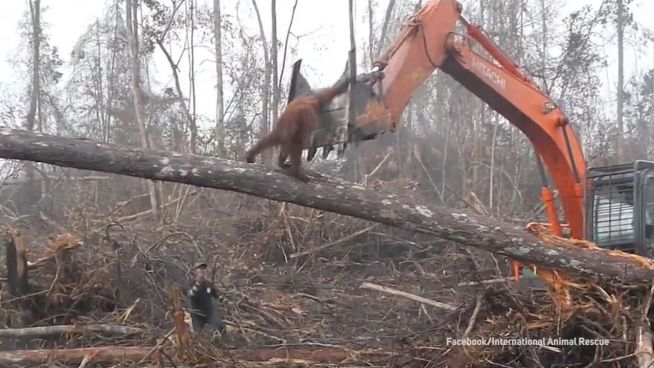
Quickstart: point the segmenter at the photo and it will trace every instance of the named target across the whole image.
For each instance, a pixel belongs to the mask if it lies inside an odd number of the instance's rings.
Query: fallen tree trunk
[[[292,364],[330,363],[355,362],[364,362],[372,360],[379,360],[391,358],[393,354],[377,350],[359,351],[336,346],[291,346],[267,347],[252,349],[234,349],[221,351],[220,359],[256,362],[268,362]],[[51,362],[70,365],[81,363],[85,358],[94,364],[126,362],[138,362],[143,358],[156,359],[157,354],[152,354],[153,350],[160,349],[152,346],[141,347],[108,346],[104,347],[60,349],[26,350],[8,351],[0,352],[0,366],[5,366],[10,364],[35,365]],[[200,362],[215,363],[215,358],[208,356],[204,357],[198,355],[193,358]],[[178,360],[171,348],[160,347],[171,359]]]
[[[461,244],[475,247],[525,262],[587,276],[600,276],[632,283],[640,283],[654,278],[654,265],[599,249],[582,249],[572,246],[554,245],[540,240],[522,228],[493,219],[474,215],[464,211],[431,205],[406,197],[372,190],[344,181],[309,173],[312,183],[304,184],[284,174],[272,167],[207,157],[133,148],[109,144],[103,144],[84,139],[65,138],[11,129],[1,128],[0,133],[0,158],[33,161],[86,170],[90,170],[232,191],[342,214],[438,237]]]
[[[21,350],[13,351],[6,351],[0,352],[0,366],[6,366],[11,364],[30,365],[37,365],[49,362],[56,362],[62,364],[80,364],[87,355],[94,364],[127,361],[134,362],[139,360],[150,352],[151,347],[124,347],[117,346],[113,347],[82,348],[64,349]]]

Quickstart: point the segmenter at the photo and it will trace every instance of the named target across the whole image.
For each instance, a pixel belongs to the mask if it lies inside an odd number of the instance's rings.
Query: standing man
[[[220,298],[214,286],[206,279],[207,263],[200,263],[196,265],[194,270],[195,274],[188,292],[191,304],[191,314],[193,325],[193,329],[198,332],[203,330],[206,326],[211,333],[218,331],[221,337],[225,330],[224,325],[217,312],[213,298]]]

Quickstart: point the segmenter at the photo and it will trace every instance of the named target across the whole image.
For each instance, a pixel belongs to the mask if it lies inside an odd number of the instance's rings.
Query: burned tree
[[[324,177],[313,172],[310,184],[304,184],[270,167],[205,157],[97,143],[93,141],[59,137],[10,129],[0,129],[0,158],[41,162],[66,167],[106,172],[160,181],[175,182],[242,193],[278,201],[287,202],[355,217],[444,239],[482,249],[528,263],[587,276],[597,276],[639,284],[654,277],[654,265],[645,259],[617,254],[600,249],[583,249],[567,244],[553,245],[541,240],[519,227],[494,219],[471,214],[466,212],[423,203],[407,197],[372,190],[341,180]]]

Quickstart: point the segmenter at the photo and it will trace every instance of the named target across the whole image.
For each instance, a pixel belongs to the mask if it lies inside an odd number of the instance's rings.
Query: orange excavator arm
[[[586,171],[584,155],[576,134],[563,112],[555,104],[505,53],[488,38],[480,27],[468,23],[461,15],[461,6],[454,0],[431,0],[407,22],[399,35],[375,63],[375,72],[384,76],[377,79],[369,86],[379,100],[367,103],[367,112],[359,115],[350,130],[362,130],[373,131],[377,134],[395,130],[401,119],[403,111],[416,91],[436,69],[442,70],[494,109],[525,134],[534,146],[557,188],[572,238],[584,239],[583,193],[582,185]],[[552,231],[560,236],[562,231],[554,203],[554,196],[542,173],[544,181],[542,199],[546,207]],[[493,58],[487,58],[471,49],[472,42],[479,44]],[[462,23],[467,32],[458,35],[455,31],[458,22]]]

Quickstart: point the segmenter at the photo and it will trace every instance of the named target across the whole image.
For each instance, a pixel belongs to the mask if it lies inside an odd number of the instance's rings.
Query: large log
[[[272,361],[277,364],[320,363],[363,362],[370,360],[383,360],[392,357],[392,353],[376,350],[359,351],[337,346],[299,346],[266,347],[251,349],[232,349],[221,351],[222,359],[231,360],[257,362],[267,362]],[[145,358],[150,361],[157,355],[152,353],[158,348],[149,346],[132,347],[128,346],[106,346],[102,347],[59,349],[24,350],[0,352],[0,366],[14,365],[36,365],[51,362],[70,365],[78,364],[88,357],[92,363],[97,364],[103,363],[138,362]],[[160,348],[172,359],[176,360],[173,348]],[[198,355],[195,358],[206,363],[214,363],[211,358]]]
[[[104,347],[61,349],[26,350],[8,351],[0,352],[0,366],[17,365],[27,366],[28,365],[37,365],[49,362],[56,362],[62,364],[79,364],[87,356],[92,357],[92,362],[97,364],[102,363],[126,361],[137,362],[153,349],[150,347],[122,347]]]
[[[595,276],[635,283],[652,280],[654,276],[654,266],[598,249],[581,249],[570,246],[556,246],[540,240],[522,228],[495,219],[478,216],[462,210],[441,207],[399,195],[372,190],[344,181],[309,173],[312,182],[304,184],[271,167],[255,164],[161,151],[139,149],[111,144],[101,144],[91,140],[59,137],[0,127],[0,158],[33,161],[86,170],[90,170],[232,191],[342,214],[421,233],[482,249],[518,260],[585,276]]]

